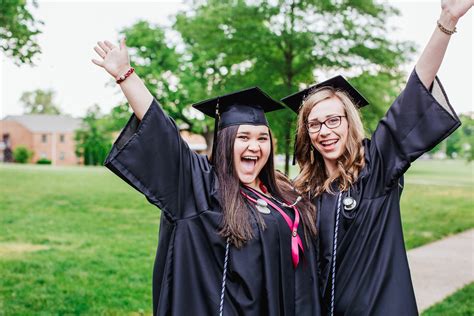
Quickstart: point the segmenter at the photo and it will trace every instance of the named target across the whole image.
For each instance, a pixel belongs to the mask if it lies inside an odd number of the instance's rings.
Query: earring
[[[311,165],[314,164],[314,148],[311,144],[310,151],[310,163]]]

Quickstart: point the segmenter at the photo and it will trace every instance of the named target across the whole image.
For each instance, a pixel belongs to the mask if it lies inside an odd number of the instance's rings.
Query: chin
[[[240,182],[246,185],[250,185],[251,184],[255,181],[257,177],[255,176],[251,176],[245,175],[243,176],[239,176],[239,178]]]
[[[337,161],[341,156],[341,154],[336,153],[333,153],[329,154],[323,155],[323,159],[324,161],[328,161],[336,163]]]

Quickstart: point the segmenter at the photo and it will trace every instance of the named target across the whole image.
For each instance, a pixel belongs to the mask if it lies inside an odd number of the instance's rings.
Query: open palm
[[[474,4],[474,0],[442,0],[441,2],[441,6],[443,10],[448,10],[448,11],[454,18],[458,19],[462,17]]]
[[[119,46],[117,46],[108,41],[99,41],[94,48],[96,52],[101,58],[101,60],[97,59],[92,59],[93,63],[103,68],[110,74],[115,78],[127,70],[130,66],[128,51],[125,43],[125,39],[122,39]]]

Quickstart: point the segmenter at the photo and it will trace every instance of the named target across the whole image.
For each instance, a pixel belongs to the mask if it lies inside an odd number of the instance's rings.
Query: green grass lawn
[[[408,171],[405,177],[405,188],[402,195],[401,204],[402,218],[405,241],[408,249],[420,246],[424,244],[458,232],[474,227],[473,200],[474,178],[473,171],[474,163],[467,164],[463,161],[416,161]]]
[[[445,315],[454,316],[470,316],[474,315],[474,282],[461,289],[441,302],[431,307],[422,314],[422,316],[447,316]]]
[[[48,166],[2,166],[0,170],[0,245],[4,249],[0,254],[0,314],[12,315],[51,314],[100,314],[115,315],[143,311],[151,313],[151,289],[152,267],[156,243],[160,212],[148,203],[138,194],[104,168],[52,168]],[[44,250],[30,251],[33,246],[43,246]]]
[[[66,314],[113,315],[151,313],[151,284],[152,266],[156,247],[160,212],[136,192],[104,168],[34,166],[0,165],[0,315],[34,315]],[[406,244],[410,248],[474,227],[472,212],[472,191],[474,184],[472,173],[472,164],[466,165],[462,162],[442,162],[420,161],[415,164],[406,177],[406,186],[403,194],[402,209]]]

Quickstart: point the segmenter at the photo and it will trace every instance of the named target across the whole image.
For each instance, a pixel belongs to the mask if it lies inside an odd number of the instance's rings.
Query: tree
[[[42,52],[36,40],[36,36],[42,32],[38,29],[38,25],[43,23],[34,19],[28,8],[28,2],[25,0],[9,0],[7,1],[1,1],[0,12],[0,49],[3,50],[7,57],[12,58],[16,64],[21,64],[26,63],[31,64],[34,56]],[[37,7],[36,1],[31,1],[30,6]]]
[[[14,161],[18,163],[26,163],[30,160],[33,155],[33,152],[27,149],[26,147],[22,146],[18,146],[13,152]]]
[[[38,90],[24,92],[20,98],[20,100],[23,104],[24,109],[26,114],[60,114],[60,108],[55,104],[54,99],[55,92],[51,90],[46,90],[36,89]]]
[[[196,68],[187,55],[178,52],[175,44],[169,42],[166,38],[166,30],[159,26],[151,24],[145,21],[139,21],[131,27],[123,29],[121,33],[127,38],[127,45],[130,49],[130,55],[137,72],[141,77],[149,90],[158,98],[165,112],[173,118],[178,124],[185,123],[192,132],[204,134],[209,144],[212,140],[213,133],[210,119],[195,120],[197,114],[190,109],[191,104],[208,96],[208,82],[207,77],[203,75],[204,68]]]
[[[100,113],[100,108],[96,105],[88,109],[86,116],[83,119],[83,125],[81,129],[77,130],[75,134],[76,148],[76,156],[84,158],[84,165],[102,165],[112,145],[112,138],[109,132],[107,132],[106,127]]]
[[[206,98],[257,85],[261,87],[274,97],[279,98],[299,90],[303,85],[324,79],[329,73],[344,72],[351,75],[353,84],[371,101],[370,108],[362,113],[368,132],[372,130],[402,86],[402,77],[397,67],[405,62],[413,49],[411,43],[387,41],[386,18],[398,12],[387,5],[366,1],[301,1],[293,0],[279,1],[209,0],[194,2],[190,11],[178,13],[173,29],[181,35],[182,43],[167,43],[164,29],[143,21],[122,32],[127,36],[138,72],[152,92],[162,101],[164,110],[177,121],[187,123],[192,131],[204,133],[208,141],[212,138],[212,119],[194,120],[195,115],[189,108],[190,104]],[[288,173],[296,116],[285,110],[269,115],[270,124],[278,141],[277,151],[286,155],[285,171]]]
[[[131,112],[129,107],[127,103],[121,103],[111,109],[110,113],[104,116],[102,120],[104,125],[105,132],[116,132],[121,130],[126,124],[131,116]]]
[[[464,158],[469,162],[474,160],[474,116],[467,114],[460,114],[459,117],[462,125],[455,131],[446,139],[442,142],[436,145],[430,152],[430,155],[440,151],[446,154],[446,157],[453,158]]]
[[[460,115],[462,123],[461,129],[463,134],[463,143],[462,145],[464,158],[469,162],[474,161],[474,115]]]
[[[413,51],[412,44],[386,40],[388,31],[385,19],[398,12],[387,5],[370,1],[242,1],[209,0],[195,2],[191,12],[183,12],[177,16],[175,28],[181,35],[186,46],[185,52],[196,73],[207,80],[206,93],[215,95],[253,85],[258,85],[275,97],[282,97],[298,90],[304,84],[312,83],[330,72],[345,72],[353,75],[356,87],[369,98],[372,104],[364,116],[368,129],[372,129],[402,85],[398,66],[407,61],[408,54]],[[295,117],[281,111],[270,116],[272,127],[280,145],[278,151],[286,154],[285,172],[288,172],[288,165],[292,148],[291,143],[295,128]]]

